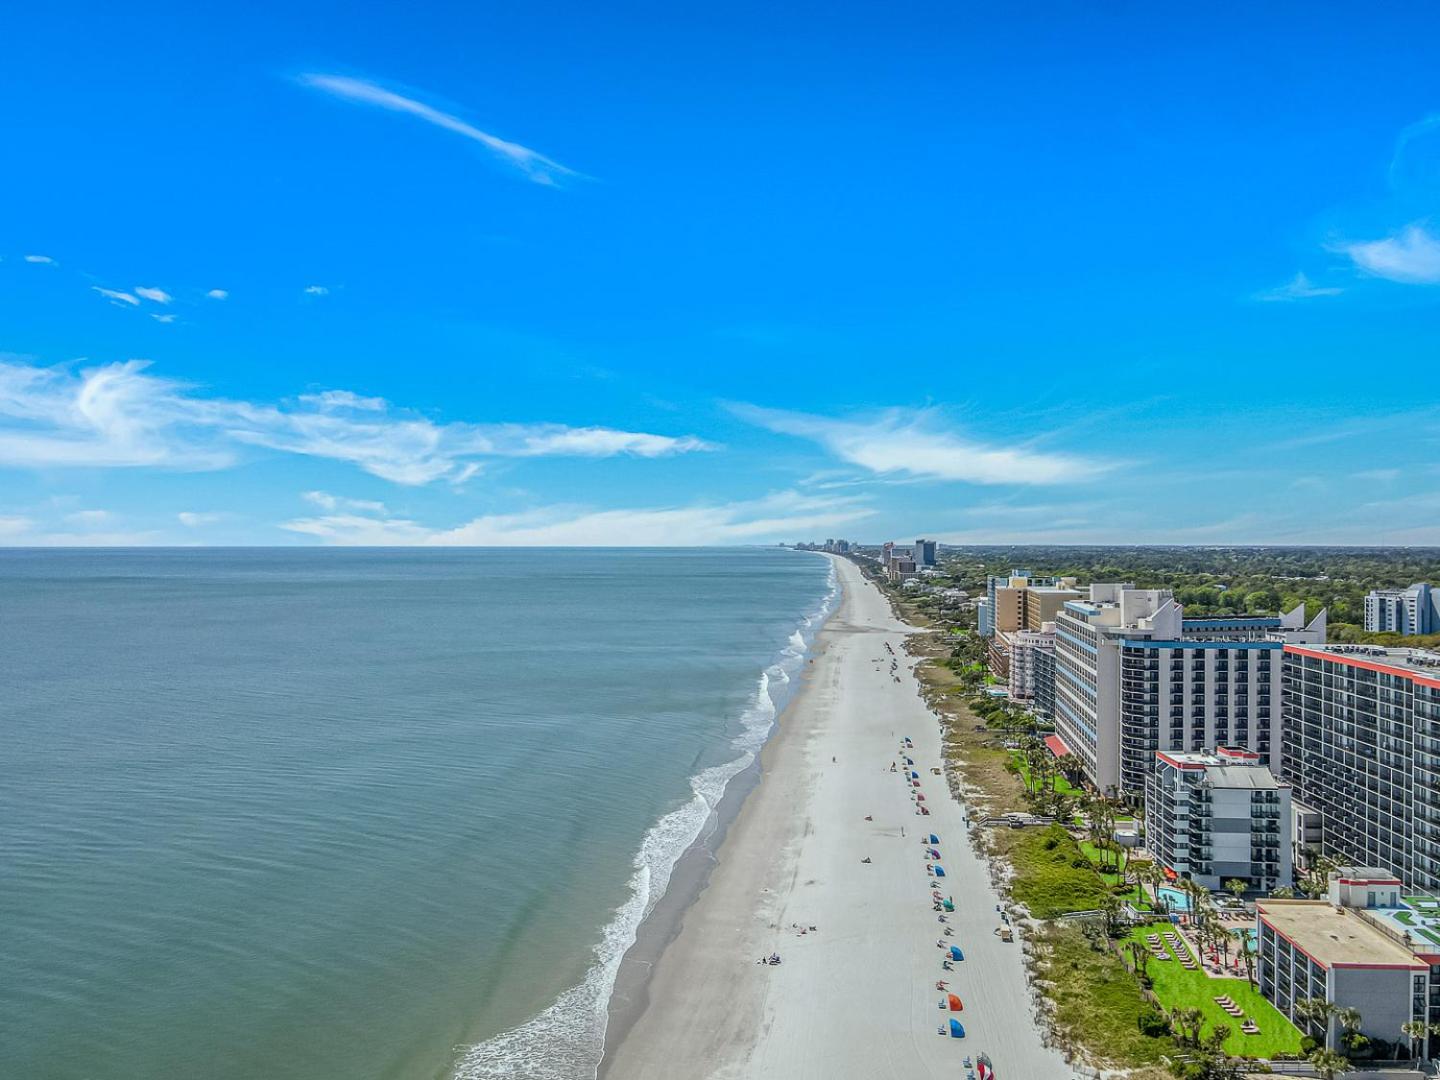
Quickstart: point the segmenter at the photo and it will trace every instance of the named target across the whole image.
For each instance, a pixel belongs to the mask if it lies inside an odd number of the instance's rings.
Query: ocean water
[[[761,743],[835,591],[824,559],[781,550],[0,550],[0,1076],[42,1080],[442,1080],[580,1080],[593,1075],[617,962],[719,794]]]

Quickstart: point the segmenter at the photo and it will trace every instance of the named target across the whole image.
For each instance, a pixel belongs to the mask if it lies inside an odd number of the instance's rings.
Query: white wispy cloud
[[[575,171],[532,149],[500,138],[482,130],[452,114],[442,111],[419,100],[396,93],[370,81],[349,77],[324,74],[307,74],[299,77],[302,84],[340,98],[410,115],[445,130],[458,134],[483,146],[503,161],[522,171],[530,180],[543,185],[554,186],[558,178],[579,175]]]
[[[1367,482],[1385,484],[1392,483],[1402,477],[1402,470],[1395,468],[1377,468],[1355,472],[1350,475],[1355,479]]]
[[[328,511],[342,511],[375,514],[383,514],[387,512],[386,504],[376,501],[352,499],[317,490],[302,492],[302,499]]]
[[[1289,301],[1340,295],[1344,289],[1337,287],[1323,287],[1314,285],[1303,272],[1298,272],[1292,280],[1284,285],[1258,294],[1257,299],[1268,302]]]
[[[1357,266],[1376,276],[1401,283],[1414,284],[1440,284],[1440,241],[1418,223],[1409,226],[1393,236],[1378,240],[1341,245],[1339,249],[1353,260]]]
[[[127,292],[95,286],[90,286],[93,290],[115,303],[131,306],[139,306],[140,301],[137,297]]]
[[[844,420],[739,404],[730,407],[738,417],[772,431],[812,440],[840,459],[882,477],[909,477],[980,484],[1058,484],[1095,478],[1114,467],[1113,463],[1015,445],[988,445],[939,428],[934,413],[892,409],[865,420]]]
[[[568,506],[553,506],[518,513],[481,516],[454,528],[431,528],[410,519],[358,513],[340,513],[285,522],[281,528],[339,545],[520,546],[699,546],[715,544],[767,543],[845,527],[871,517],[876,512],[858,499],[809,495],[784,490],[758,499],[719,504],[630,509],[598,510]]]
[[[109,511],[101,509],[86,509],[76,511],[66,515],[66,520],[72,524],[90,527],[107,523],[113,517]]]
[[[326,390],[318,393],[301,395],[299,401],[324,409],[352,409],[366,411],[383,411],[389,407],[389,403],[382,397],[365,397],[346,390]]]
[[[223,512],[212,512],[180,511],[176,516],[180,523],[188,528],[198,528],[225,520],[229,516]]]
[[[24,256],[24,262],[35,264],[58,265],[55,259],[49,256],[38,254],[28,254]]]
[[[0,465],[27,467],[158,467],[211,470],[229,465],[246,446],[347,462],[371,474],[399,484],[420,485],[443,479],[457,484],[474,475],[486,459],[548,456],[653,458],[708,450],[710,445],[693,436],[671,436],[598,427],[570,427],[560,424],[444,423],[347,391],[328,391],[282,402],[253,402],[206,396],[187,384],[152,374],[146,361],[134,360],[77,370],[70,366],[40,367],[17,358],[0,358]]]
[[[318,296],[323,296],[328,295],[330,290],[327,287],[319,285],[311,285],[304,288],[303,292],[307,295]]]
[[[133,291],[139,297],[156,303],[165,304],[169,304],[173,300],[172,296],[161,289],[157,287],[136,287]]]
[[[207,298],[215,300],[226,300],[229,296],[229,291],[222,289],[216,288],[210,290],[205,294]]]
[[[152,313],[151,318],[161,323],[168,324],[175,322],[177,318],[176,314],[170,313],[162,314]]]
[[[33,528],[34,522],[31,518],[15,515],[0,515],[0,538],[7,538],[21,535],[30,532]]]

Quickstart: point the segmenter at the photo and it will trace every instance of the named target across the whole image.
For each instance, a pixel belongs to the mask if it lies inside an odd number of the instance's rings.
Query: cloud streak
[[[192,470],[220,469],[233,464],[247,447],[344,462],[399,485],[422,485],[442,480],[460,484],[490,459],[543,457],[598,458],[618,457],[657,458],[713,449],[699,438],[549,423],[439,423],[416,413],[348,391],[327,391],[281,402],[252,402],[205,396],[192,386],[150,373],[147,361],[134,360],[75,371],[65,366],[45,368],[14,360],[0,360],[0,466],[35,468],[66,467],[161,467]]]
[[[337,75],[310,73],[301,76],[299,81],[304,85],[338,98],[412,116],[434,126],[459,135],[481,145],[503,162],[519,170],[535,183],[553,187],[560,178],[579,176],[575,171],[532,149],[500,138],[480,129],[457,117],[412,98],[401,95],[370,81]]]
[[[571,506],[553,506],[511,514],[484,515],[451,529],[428,527],[410,519],[354,512],[346,512],[289,521],[280,527],[333,545],[512,546],[694,546],[775,542],[851,525],[874,515],[874,510],[855,498],[814,496],[783,490],[758,499],[719,504],[630,509],[597,510]]]
[[[1063,454],[1043,452],[1020,446],[990,446],[934,427],[931,414],[891,409],[869,420],[843,420],[739,404],[730,407],[739,418],[771,431],[813,440],[839,459],[881,477],[954,481],[985,485],[998,484],[1044,485],[1090,480],[1113,468],[1114,464]]]
[[[1262,301],[1271,302],[1292,301],[1339,295],[1344,291],[1338,287],[1323,287],[1314,285],[1303,272],[1298,272],[1291,281],[1282,286],[1260,293],[1256,298]]]
[[[95,286],[90,287],[104,297],[119,305],[134,306],[139,306],[140,300],[135,296],[126,292]]]

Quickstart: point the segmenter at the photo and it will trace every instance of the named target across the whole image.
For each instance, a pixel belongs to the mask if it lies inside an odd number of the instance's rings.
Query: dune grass
[[[1169,1036],[1147,1036],[1139,1029],[1139,1016],[1150,1009],[1134,976],[1113,949],[1096,950],[1080,930],[1051,923],[1039,932],[1039,974],[1055,1007],[1054,1024],[1066,1042],[1086,1047],[1088,1056],[1098,1064],[1131,1068],[1158,1064],[1164,1055],[1174,1050]]]
[[[995,837],[997,848],[1010,859],[1015,872],[1011,890],[1014,899],[1025,906],[1035,918],[1048,919],[1061,914],[1098,908],[1112,892],[1073,837],[1059,824],[1043,829],[1031,828],[998,832]]]

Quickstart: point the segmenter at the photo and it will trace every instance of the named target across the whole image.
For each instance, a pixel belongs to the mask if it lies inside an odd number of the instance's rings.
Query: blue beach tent
[[[912,779],[918,779],[919,777],[918,772],[912,771],[910,775]]]
[[[950,1028],[950,1036],[953,1038],[965,1038],[965,1030],[963,1026],[957,1019],[951,1018],[949,1022]]]
[[[937,865],[933,867],[935,876],[938,877],[942,877],[946,876],[944,869],[942,866]]]
[[[933,833],[929,835],[929,843],[933,845],[939,843],[940,841],[937,835]]]
[[[957,946],[949,946],[949,953],[951,961],[963,961],[964,958],[962,950]]]

